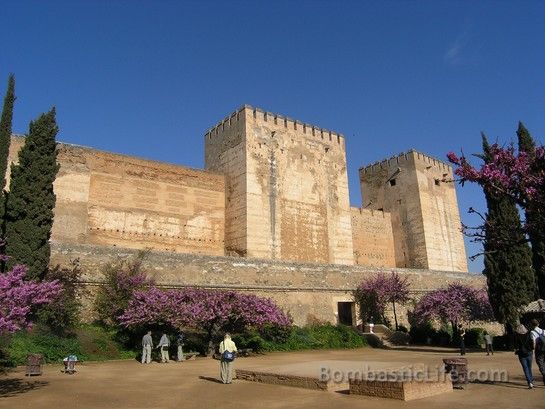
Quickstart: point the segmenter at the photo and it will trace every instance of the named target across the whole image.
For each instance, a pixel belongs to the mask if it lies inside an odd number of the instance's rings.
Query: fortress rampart
[[[351,215],[355,264],[366,266],[379,267],[396,267],[393,232],[390,213],[379,210],[351,207]]]
[[[393,271],[408,277],[411,283],[411,297],[418,298],[428,291],[454,283],[462,283],[479,288],[485,286],[485,278],[481,275],[432,270],[386,268],[310,263],[218,256],[152,251],[145,260],[143,267],[156,281],[159,285],[169,288],[195,286],[213,289],[226,289],[247,292],[272,299],[292,316],[296,325],[302,325],[319,320],[335,323],[339,322],[338,309],[340,303],[353,303],[353,291],[363,280],[381,272],[386,273]],[[66,265],[72,258],[79,258],[84,272],[84,279],[87,285],[93,287],[101,284],[101,277],[98,273],[106,263],[119,257],[125,259],[132,257],[136,254],[136,250],[89,245],[52,243],[52,264]],[[353,324],[357,323],[357,313],[354,307]],[[400,316],[401,322],[406,323],[406,317]]]
[[[148,248],[169,251],[224,255],[224,210],[225,206],[224,175],[99,151],[84,147],[58,143],[58,161],[61,165],[54,186],[56,197],[55,215],[51,239],[56,242],[93,244],[140,249]],[[16,161],[18,152],[24,143],[24,138],[13,136],[10,151],[11,160]]]
[[[363,279],[379,272],[397,271],[410,276],[415,292],[427,291],[457,280],[483,287],[483,278],[467,274],[465,252],[454,184],[444,182],[452,178],[452,169],[448,164],[413,150],[361,168],[359,173],[363,208],[350,208],[345,140],[342,134],[263,110],[244,105],[204,133],[206,171],[136,158],[63,143],[58,144],[59,173],[54,184],[56,203],[52,233],[52,264],[67,264],[77,257],[83,265],[88,285],[99,285],[101,266],[119,256],[129,256],[139,249],[151,249],[148,267],[163,286],[194,286],[237,289],[271,297],[292,314],[299,325],[313,319],[352,324],[358,322],[352,292]],[[13,136],[9,159],[15,163],[25,138]]]

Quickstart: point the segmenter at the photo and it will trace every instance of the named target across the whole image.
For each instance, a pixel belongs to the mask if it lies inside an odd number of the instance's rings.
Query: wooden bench
[[[195,357],[201,354],[198,352],[187,352],[189,353],[184,353],[184,359],[185,361],[190,360],[195,360]]]

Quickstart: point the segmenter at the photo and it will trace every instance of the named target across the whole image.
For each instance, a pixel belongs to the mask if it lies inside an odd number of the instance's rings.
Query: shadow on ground
[[[222,384],[224,383],[220,380],[216,378],[204,376],[199,376],[199,379],[206,380],[206,381],[218,383]]]
[[[36,381],[17,379],[12,378],[10,379],[0,379],[0,398],[4,398],[11,397],[28,392],[32,390],[42,388],[49,383],[45,381]]]
[[[439,355],[443,355],[447,354],[458,353],[459,355],[459,349],[451,348],[453,349],[444,349],[438,350],[437,348],[429,347],[421,347],[401,346],[397,346],[393,348],[392,349],[392,350],[401,351],[420,352],[424,352]],[[474,351],[465,351],[468,353]]]

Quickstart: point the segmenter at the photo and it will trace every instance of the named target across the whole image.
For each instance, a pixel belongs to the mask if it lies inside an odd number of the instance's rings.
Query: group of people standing
[[[231,384],[233,376],[233,362],[235,358],[237,350],[236,344],[232,340],[230,334],[227,333],[219,346],[220,360],[220,375],[221,381],[225,384]],[[154,347],[153,340],[151,331],[149,331],[142,337],[142,364],[149,364],[151,361],[151,352]],[[169,355],[170,341],[167,334],[163,333],[161,338],[156,347],[161,349],[161,363],[169,363]],[[177,361],[180,362],[184,360],[183,350],[184,340],[184,333],[178,333],[176,341],[177,345]]]
[[[151,362],[151,353],[154,346],[152,336],[151,337],[152,332],[148,331],[146,335],[143,336],[142,341],[142,358],[140,362],[148,364]],[[161,338],[159,342],[156,347],[160,349],[161,353],[161,363],[168,363],[170,360],[169,352],[170,346],[170,340],[167,334],[163,333]],[[181,331],[177,336],[176,342],[177,346],[177,361],[181,363],[184,359],[183,351],[184,339],[184,335]]]
[[[532,364],[534,354],[535,356],[535,360],[540,372],[543,377],[543,381],[545,386],[545,330],[539,327],[539,322],[535,319],[530,322],[530,327],[534,329],[529,331],[522,323],[515,329],[515,353],[518,357],[528,384],[528,389],[533,389],[534,385],[534,380],[532,372]]]

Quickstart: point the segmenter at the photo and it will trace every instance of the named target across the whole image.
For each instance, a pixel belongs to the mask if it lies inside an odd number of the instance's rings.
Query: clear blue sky
[[[517,121],[522,120],[541,143],[545,136],[545,1],[249,1],[38,1],[7,1],[2,3],[0,18],[0,93],[5,93],[5,82],[10,71],[17,76],[14,132],[26,133],[29,121],[55,104],[60,128],[59,140],[199,168],[203,168],[203,135],[205,130],[245,103],[343,133],[346,137],[352,205],[361,205],[357,171],[360,166],[414,148],[444,160],[447,150],[479,152],[481,130],[505,143],[514,139]],[[484,209],[482,194],[476,187],[457,188],[463,221],[473,223],[466,213],[468,206]],[[471,271],[481,271],[482,259],[470,264]],[[477,247],[468,245],[468,255],[478,251]]]

